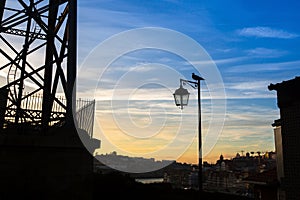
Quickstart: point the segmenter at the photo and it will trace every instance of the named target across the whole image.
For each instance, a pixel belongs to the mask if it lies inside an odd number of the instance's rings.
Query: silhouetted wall
[[[28,135],[13,134],[13,132],[1,133],[0,136],[0,199],[41,199],[45,200],[52,199],[83,199],[88,200],[92,198],[93,157],[82,144],[76,132],[73,130],[73,134],[65,133],[70,131],[60,128],[54,135]]]
[[[286,199],[290,200],[299,199],[300,195],[300,92],[300,77],[296,77],[295,79],[281,82],[283,83],[271,84],[269,87],[270,90],[277,90],[277,96],[278,106],[280,109],[280,122],[281,126],[282,146],[283,159],[284,169],[284,177],[281,183],[282,188],[286,193]]]

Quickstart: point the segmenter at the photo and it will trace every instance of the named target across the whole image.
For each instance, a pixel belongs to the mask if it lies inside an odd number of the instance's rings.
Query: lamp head
[[[183,109],[183,107],[188,105],[189,95],[190,94],[187,89],[186,89],[181,86],[179,86],[181,87],[177,89],[174,94],[173,94],[176,106],[180,106],[181,109]]]

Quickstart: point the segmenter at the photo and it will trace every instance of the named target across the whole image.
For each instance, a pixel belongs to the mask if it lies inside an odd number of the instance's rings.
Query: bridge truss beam
[[[73,126],[73,115],[75,107],[76,92],[75,91],[76,70],[77,38],[76,31],[77,15],[77,0],[24,0],[12,1],[0,0],[0,70],[1,74],[6,76],[6,80],[2,77],[0,80],[0,90],[4,91],[7,90],[7,100],[6,105],[0,105],[0,109],[5,106],[7,111],[1,124],[5,128],[22,123],[31,123],[42,130],[46,130],[55,123],[64,124]],[[28,106],[29,99],[31,104],[37,103],[31,101],[41,101],[35,110],[29,110],[33,106]],[[42,95],[41,99],[33,98]]]

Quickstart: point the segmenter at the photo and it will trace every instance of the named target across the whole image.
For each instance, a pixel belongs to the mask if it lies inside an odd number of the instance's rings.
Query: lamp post
[[[200,81],[205,79],[192,73],[192,78],[196,81],[191,81],[183,79],[180,79],[180,88],[177,89],[173,94],[176,106],[180,106],[181,110],[183,107],[188,105],[189,95],[190,94],[187,89],[183,88],[183,83],[185,83],[189,85],[193,88],[198,90],[198,148],[199,154],[198,159],[198,169],[199,167],[198,176],[198,182],[199,192],[203,191],[202,190],[202,149],[201,151],[202,146],[201,117],[201,105],[200,86]]]

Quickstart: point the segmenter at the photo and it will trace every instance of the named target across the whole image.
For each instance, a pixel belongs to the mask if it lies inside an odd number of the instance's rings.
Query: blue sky
[[[267,86],[271,83],[275,83],[294,78],[299,75],[300,69],[299,49],[300,41],[300,28],[298,24],[300,20],[299,1],[217,1],[213,0],[199,1],[159,0],[145,1],[129,0],[125,1],[111,0],[92,0],[86,1],[78,0],[78,61],[80,66],[84,67],[85,60],[99,44],[110,37],[121,32],[137,28],[150,27],[158,27],[165,28],[179,32],[193,39],[203,47],[215,63],[223,80],[226,94],[226,116],[223,129],[214,148],[203,158],[212,162],[221,153],[229,158],[242,150],[249,151],[265,151],[274,150],[273,133],[271,123],[280,116],[276,103],[276,93],[267,90]],[[102,118],[110,119],[104,114],[110,112],[108,108],[100,105],[105,105],[110,98],[109,89],[116,88],[114,82],[120,81],[126,72],[145,69],[150,63],[156,63],[153,69],[159,67],[158,63],[181,73],[186,79],[190,79],[193,68],[182,59],[176,55],[158,50],[142,50],[135,52],[131,52],[114,61],[109,70],[98,80],[107,91],[98,95],[100,100],[97,112]],[[145,90],[153,92],[163,100],[140,99],[152,105],[151,118],[148,111],[144,113],[141,104],[134,103],[127,112],[131,112],[133,124],[140,126],[138,120],[144,117],[147,123],[158,123],[155,119],[162,114],[162,110],[152,108],[156,105],[165,106],[167,121],[164,126],[172,127],[172,119],[178,117],[176,114],[168,115],[175,110],[168,110],[171,105],[171,95],[170,99],[159,96],[168,93],[159,91],[162,87],[153,85],[144,86]],[[211,110],[210,99],[204,84],[203,118],[204,132],[208,129],[207,124]],[[189,148],[179,159],[180,161],[197,162],[196,149],[197,144],[195,139]],[[124,152],[114,148],[115,144],[122,146],[119,140],[108,146],[109,141],[99,135],[102,142],[102,148],[100,152],[108,152],[115,150],[130,154],[129,150],[123,147]],[[191,103],[186,112],[191,115],[188,121],[195,119],[195,99],[191,97]],[[117,126],[103,128],[102,131],[107,135],[114,130],[122,132]],[[122,116],[121,107],[114,111],[121,121],[126,116]],[[132,83],[128,78],[126,82],[129,89]],[[159,153],[150,155],[164,159]],[[195,124],[191,123],[189,129],[194,130]],[[87,76],[91,77],[94,72],[90,71]],[[179,80],[175,77],[175,81],[178,86]],[[137,148],[133,154],[141,150]]]

